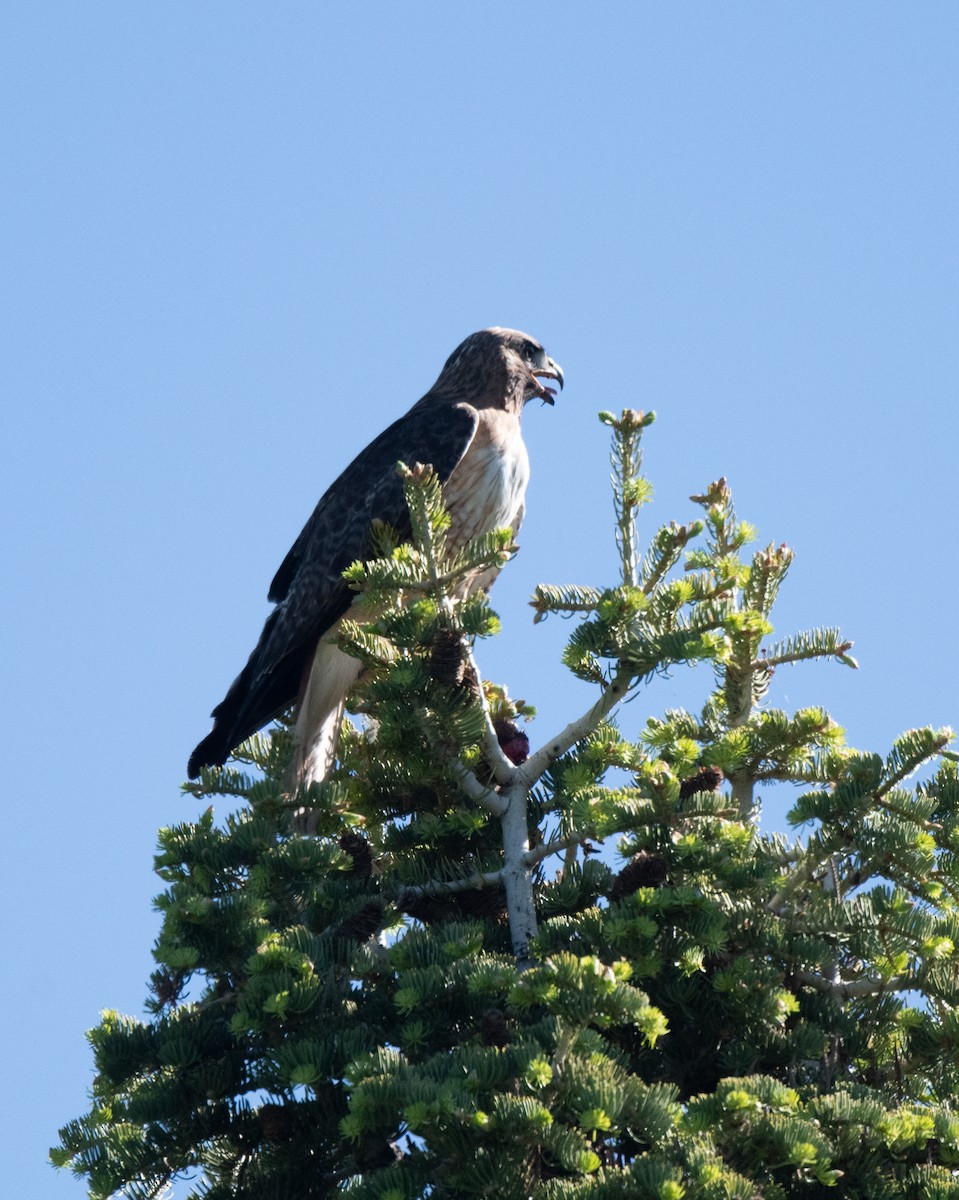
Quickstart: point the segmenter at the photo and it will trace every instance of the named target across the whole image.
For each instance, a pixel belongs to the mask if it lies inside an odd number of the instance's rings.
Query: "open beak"
[[[542,378],[548,378],[556,381],[561,391],[564,384],[564,376],[561,366],[543,352],[541,356],[541,360],[537,360],[531,371],[532,375],[538,380]],[[545,403],[553,404],[556,393],[555,389],[539,384],[538,394]]]

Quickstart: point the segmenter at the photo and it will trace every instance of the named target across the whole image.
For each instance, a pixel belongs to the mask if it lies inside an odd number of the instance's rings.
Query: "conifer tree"
[[[640,440],[653,414],[600,414],[611,432],[619,579],[610,587],[539,586],[532,600],[536,618],[574,617],[564,664],[597,689],[591,708],[530,752],[529,707],[481,678],[472,647],[498,626],[484,594],[467,595],[469,576],[502,565],[514,548],[501,530],[450,554],[438,482],[427,468],[404,472],[413,540],[377,528],[375,558],[349,569],[358,597],[340,644],[367,668],[352,698],[362,722],[345,730],[337,770],[324,784],[288,790],[291,732],[285,723],[243,745],[226,768],[207,770],[188,790],[209,807],[194,821],[162,830],[156,868],[165,886],[147,1018],[107,1013],[90,1036],[97,1068],[90,1113],[64,1127],[53,1161],[85,1177],[91,1196],[159,1197],[176,1180],[179,1196],[276,1200],[337,1196],[360,1200],[526,1200],[744,1200],[815,1196],[959,1198],[959,968],[959,778],[949,730],[911,729],[884,756],[853,750],[824,707],[783,713],[768,698],[780,666],[819,658],[855,666],[840,632],[822,628],[772,641],[771,611],[793,557],[784,545],[747,553],[753,530],[736,516],[725,480],[694,497],[701,519],[663,527],[641,554],[635,518],[650,489],[640,474]],[[671,710],[623,733],[614,721],[618,702],[639,692],[652,703],[655,675],[691,662],[711,663],[716,683],[698,713]],[[796,784],[795,839],[758,831],[762,784]]]

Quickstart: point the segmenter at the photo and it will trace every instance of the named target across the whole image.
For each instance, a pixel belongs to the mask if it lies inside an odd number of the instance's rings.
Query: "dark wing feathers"
[[[471,443],[478,420],[477,412],[466,404],[430,403],[428,396],[371,442],[327,490],[275,575],[267,599],[277,603],[285,599],[304,561],[322,561],[335,549],[343,563],[336,570],[336,585],[346,591],[340,576],[343,569],[367,551],[370,525],[375,518],[408,531],[409,523],[400,480],[396,472],[396,463],[430,462],[444,483]]]
[[[352,596],[341,575],[348,565],[368,554],[370,527],[375,518],[396,528],[404,536],[409,533],[409,518],[396,468],[397,461],[431,463],[444,483],[465,453],[476,431],[477,411],[465,404],[450,405],[427,396],[405,415],[388,427],[351,463],[326,492],[272,580],[268,599],[277,603],[246,666],[213,712],[215,728],[195,749],[187,769],[192,779],[203,765],[222,764],[231,750],[296,700],[305,669],[311,661],[318,640],[349,607]]]

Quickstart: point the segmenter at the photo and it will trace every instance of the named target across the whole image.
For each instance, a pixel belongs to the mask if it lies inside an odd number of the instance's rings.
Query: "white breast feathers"
[[[449,538],[451,547],[459,547],[469,540],[494,528],[509,527],[515,532],[519,529],[525,510],[525,494],[529,477],[529,461],[517,416],[497,410],[483,410],[472,443],[444,486],[444,497],[451,519]]]

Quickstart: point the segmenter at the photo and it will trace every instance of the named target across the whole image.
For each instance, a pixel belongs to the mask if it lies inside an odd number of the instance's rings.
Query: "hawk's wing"
[[[369,556],[371,523],[375,520],[386,522],[407,537],[411,528],[396,463],[430,463],[444,483],[470,445],[477,426],[478,412],[469,406],[425,399],[380,434],[350,465],[327,490],[277,572],[269,592],[269,599],[277,603],[245,668],[231,686],[224,700],[213,710],[214,730],[195,748],[187,770],[192,779],[203,765],[222,764],[231,750],[296,700],[305,669],[312,661],[317,641],[348,609],[352,596],[341,574],[355,560]]]

